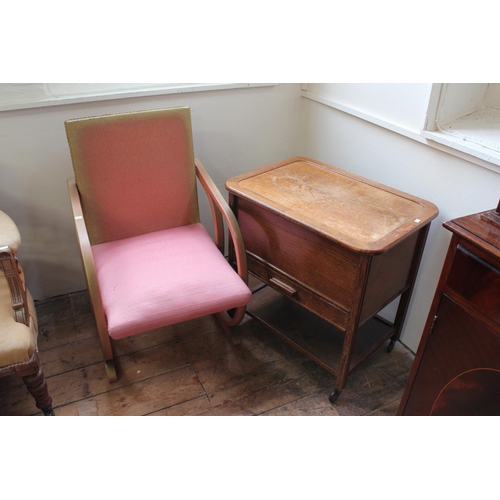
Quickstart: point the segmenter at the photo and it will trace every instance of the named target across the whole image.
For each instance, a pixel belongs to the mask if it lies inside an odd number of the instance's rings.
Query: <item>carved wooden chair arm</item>
[[[29,309],[23,269],[9,246],[0,247],[0,268],[3,272],[10,288],[13,314],[15,321],[29,326],[30,322],[30,314]]]
[[[16,257],[18,251],[21,243],[21,237],[17,227],[13,220],[4,212],[0,210],[0,268],[3,272],[10,288],[13,312],[14,319],[18,322],[29,326],[29,313],[26,288],[23,270]]]

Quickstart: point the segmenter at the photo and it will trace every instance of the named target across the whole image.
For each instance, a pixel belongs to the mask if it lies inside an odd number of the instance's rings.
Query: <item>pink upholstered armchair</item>
[[[186,107],[117,114],[70,120],[65,123],[75,176],[68,181],[74,218],[84,270],[109,380],[114,381],[117,377],[113,360],[112,341],[164,326],[207,315],[215,314],[226,333],[231,336],[230,327],[237,325],[243,318],[251,293],[247,285],[247,269],[244,245],[236,219],[200,161],[194,158],[190,109]],[[200,222],[196,176],[208,195],[215,223],[215,243]],[[225,240],[224,221],[227,226],[237,260],[237,270],[233,269],[224,257]]]
[[[21,243],[21,238],[16,225],[8,215],[0,210],[0,376],[15,374],[21,376],[27,388],[35,400],[36,406],[43,411],[45,415],[54,415],[51,399],[40,363],[37,344],[38,333],[37,318],[33,300],[28,289],[26,288],[23,270],[16,257]]]

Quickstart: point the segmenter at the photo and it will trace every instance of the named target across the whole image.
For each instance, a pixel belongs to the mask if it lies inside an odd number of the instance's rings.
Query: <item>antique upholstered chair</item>
[[[206,315],[215,315],[226,333],[232,338],[230,328],[240,323],[251,295],[247,282],[247,269],[244,245],[236,219],[200,161],[194,158],[190,108],[184,107],[117,114],[70,120],[64,122],[76,178],[68,180],[75,225],[86,279],[109,381],[117,380],[113,358],[112,341],[143,332]],[[215,243],[200,222],[196,178],[200,181],[209,199],[215,227]],[[224,257],[225,239],[225,220],[238,265],[235,271]]]
[[[15,224],[8,215],[0,210],[0,376],[15,374],[21,376],[28,390],[34,398],[37,407],[47,415],[54,415],[51,399],[40,363],[37,344],[37,318],[33,300],[29,291],[26,287],[23,270],[16,257],[21,241],[19,232]]]

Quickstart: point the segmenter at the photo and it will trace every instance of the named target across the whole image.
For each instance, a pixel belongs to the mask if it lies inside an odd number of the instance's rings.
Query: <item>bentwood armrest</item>
[[[226,222],[234,247],[237,265],[237,270],[239,275],[246,284],[248,282],[247,263],[244,242],[238,223],[234,214],[206,170],[202,163],[199,159],[195,159],[196,170],[199,180],[208,196],[215,219],[216,241],[220,233],[214,207],[215,206]]]
[[[71,205],[72,209],[79,247],[84,264],[85,271],[87,282],[89,289],[95,288],[98,295],[99,291],[96,278],[96,273],[94,261],[89,238],[84,219],[80,198],[74,177],[67,180],[70,196]]]
[[[238,223],[234,214],[199,159],[195,159],[196,173],[198,178],[208,197],[214,219],[215,233],[216,244],[222,252],[224,248],[224,235],[221,217],[225,220],[232,240],[236,259],[237,270],[238,274],[243,281],[248,285],[248,272],[245,248],[243,238]],[[217,315],[225,326],[233,326],[239,324],[245,315],[246,310],[246,306],[241,306],[234,311],[234,315],[230,317],[227,312],[221,313]]]
[[[97,279],[97,275],[89,238],[84,218],[78,189],[76,185],[75,178],[68,178],[68,186],[71,204],[80,252],[83,264],[85,277],[93,308],[99,334],[108,347],[108,359],[112,359],[111,345],[109,339],[106,328],[106,320],[100,291]]]

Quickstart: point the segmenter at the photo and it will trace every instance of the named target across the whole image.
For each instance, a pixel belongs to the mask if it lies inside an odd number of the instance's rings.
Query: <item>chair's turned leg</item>
[[[36,352],[33,361],[26,366],[17,370],[21,376],[28,390],[35,400],[36,406],[47,416],[54,416],[55,414],[52,407],[52,399],[49,394],[47,385],[40,363],[38,352]]]

